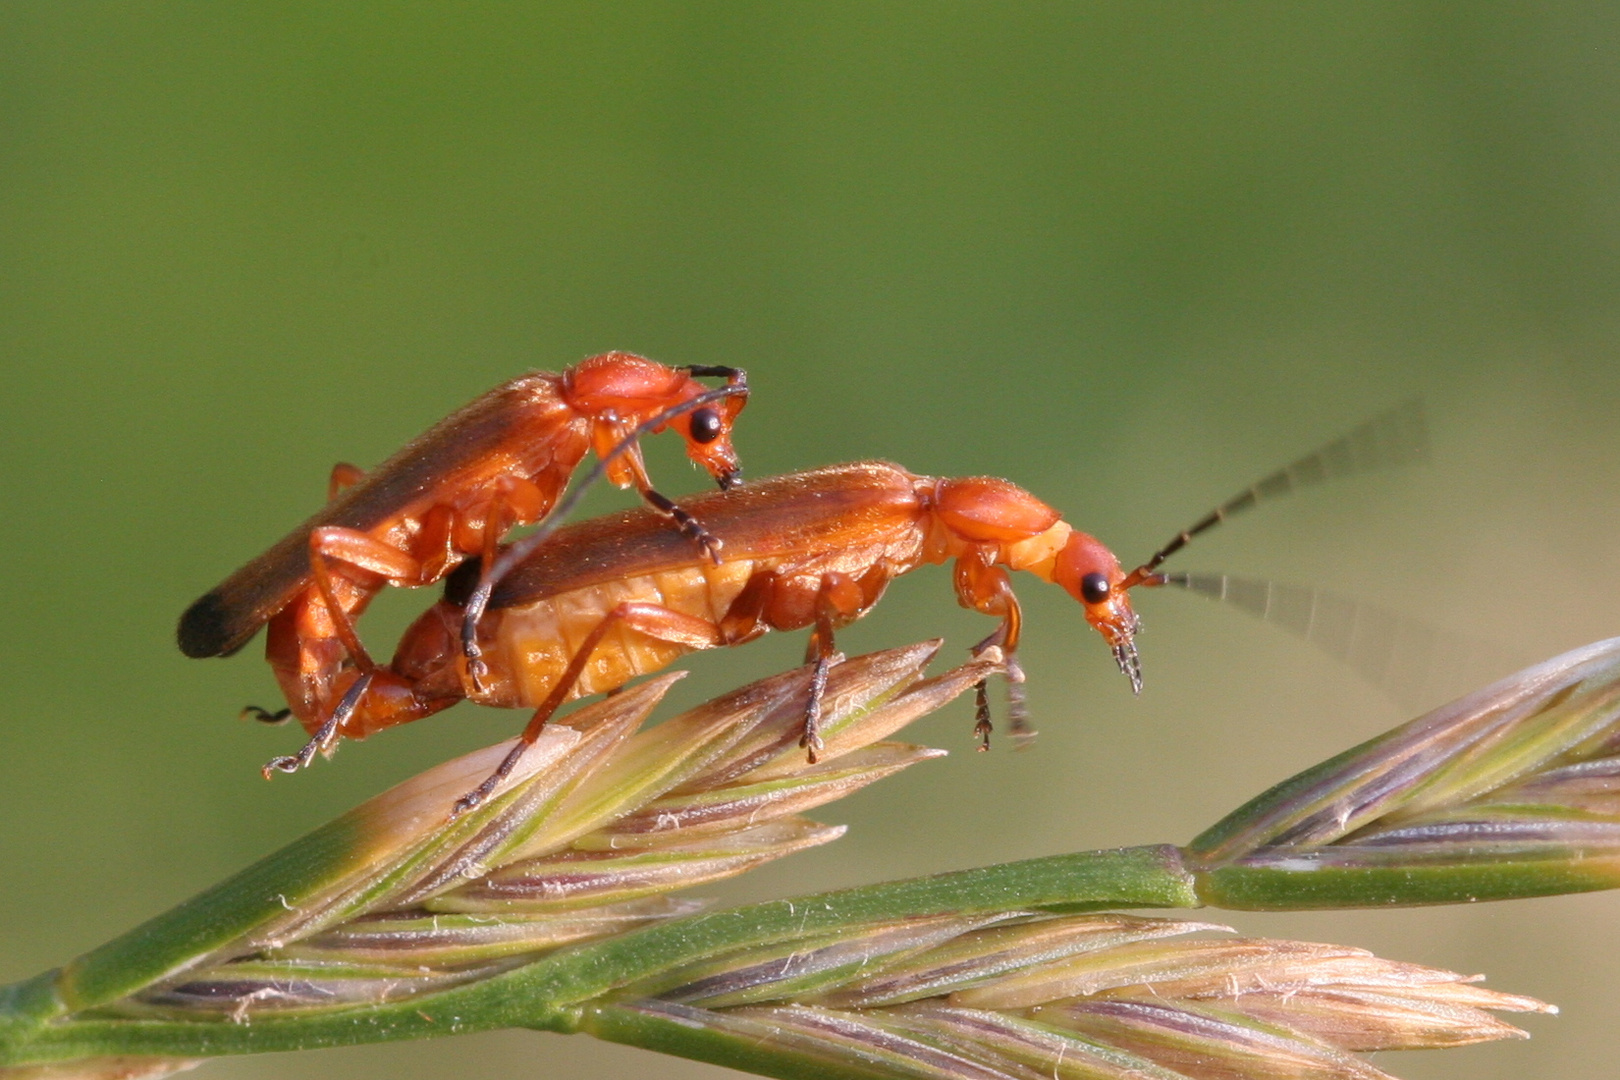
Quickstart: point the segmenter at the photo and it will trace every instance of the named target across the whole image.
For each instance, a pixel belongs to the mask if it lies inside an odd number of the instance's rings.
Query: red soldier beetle
[[[466,565],[447,581],[446,597],[409,627],[389,668],[352,675],[337,714],[300,716],[312,738],[297,759],[279,759],[268,768],[296,769],[343,737],[357,738],[440,711],[463,698],[494,706],[535,709],[522,738],[495,774],[458,804],[458,812],[479,803],[512,767],[558,707],[573,697],[614,690],[635,676],[658,670],[686,652],[744,643],[772,629],[812,628],[806,660],[816,665],[803,740],[813,759],[818,746],[819,693],[835,655],[833,632],[870,611],[893,578],[923,564],[955,560],[955,588],[961,605],[997,617],[1002,624],[973,651],[999,646],[1006,660],[1012,732],[1026,732],[1017,650],[1023,617],[1007,571],[1023,570],[1059,585],[1082,604],[1087,621],[1104,636],[1119,667],[1139,693],[1141,680],[1134,639],[1138,623],[1127,593],[1136,586],[1173,583],[1155,570],[1169,555],[1228,516],[1305,483],[1398,462],[1421,450],[1421,414],[1398,409],[1265,478],[1202,519],[1129,574],[1103,543],[1063,522],[1056,511],[1009,481],[981,477],[947,479],[919,476],[883,461],[843,465],[756,482],[741,490],[700,495],[688,505],[726,541],[725,559],[711,566],[644,511],[631,511],[559,529],[528,550],[497,582]],[[480,655],[488,657],[484,683],[465,678],[463,636],[475,624]],[[985,748],[991,731],[987,696],[980,684],[975,731]],[[482,620],[472,619],[466,600],[480,592],[488,599]]]
[[[231,656],[268,621],[267,654],[290,707],[276,714],[252,706],[244,713],[272,722],[334,708],[334,683],[350,665],[367,672],[377,667],[361,643],[353,622],[384,585],[415,587],[435,583],[470,555],[491,563],[501,537],[512,527],[539,521],[550,511],[584,455],[594,448],[608,477],[622,488],[632,486],[693,548],[718,561],[720,542],[693,517],[651,486],[637,443],[638,435],[672,427],[683,437],[688,455],[726,488],[735,485],[740,471],[729,433],[748,393],[745,371],[715,366],[671,367],[627,353],[612,352],[593,357],[561,373],[531,373],[498,386],[440,422],[368,474],[343,463],[333,469],[327,506],[188,608],[178,624],[180,650],[192,657]],[[696,380],[708,377],[726,378],[726,386],[712,390]]]

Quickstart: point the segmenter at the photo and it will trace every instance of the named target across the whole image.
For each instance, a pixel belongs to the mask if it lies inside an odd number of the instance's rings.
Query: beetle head
[[[731,427],[747,400],[746,373],[740,369],[702,366],[671,367],[626,352],[610,352],[587,359],[567,373],[563,391],[570,406],[599,424],[611,424],[617,432],[634,428],[711,391],[698,377],[725,377],[729,393],[718,399],[697,404],[652,430],[675,429],[683,438],[688,456],[712,475],[724,489],[735,486],[740,469],[731,438]]]
[[[1125,574],[1118,560],[1107,547],[1090,535],[1074,530],[1056,558],[1052,579],[1083,605],[1086,619],[1107,641],[1122,672],[1130,679],[1134,691],[1141,692],[1141,673],[1134,638],[1139,622],[1129,600]]]

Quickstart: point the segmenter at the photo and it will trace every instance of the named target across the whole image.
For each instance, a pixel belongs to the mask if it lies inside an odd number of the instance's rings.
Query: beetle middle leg
[[[505,757],[492,775],[472,791],[458,799],[452,809],[452,818],[481,804],[511,772],[526,751],[537,741],[547,722],[572,693],[591,657],[610,631],[621,625],[655,639],[699,650],[729,644],[722,628],[713,622],[652,603],[626,602],[609,611],[588,634],[522,733],[517,744]]]
[[[806,751],[807,760],[814,765],[824,745],[820,732],[823,701],[834,654],[833,629],[829,621],[818,612],[817,622],[807,645],[806,662],[814,664],[806,705],[804,727],[799,743]]]
[[[530,480],[509,476],[503,476],[496,479],[490,504],[485,512],[479,553],[484,575],[494,566],[502,537],[517,524],[537,521],[544,516],[549,507],[549,500],[537,485]]]
[[[841,572],[829,572],[821,577],[815,596],[814,625],[806,648],[805,663],[814,665],[806,707],[804,731],[799,744],[806,749],[808,761],[814,764],[824,746],[820,731],[824,694],[836,652],[834,633],[836,626],[849,623],[865,609],[866,592],[855,579]]]
[[[480,551],[478,590],[483,591],[489,587],[497,560],[500,541],[506,532],[517,524],[541,520],[549,509],[545,497],[535,483],[510,477],[501,477],[496,481],[494,494],[484,516],[482,531],[477,544]],[[469,696],[484,692],[483,679],[487,673],[486,666],[479,656],[474,640],[464,636],[463,652],[464,686]]]
[[[814,665],[806,701],[804,727],[800,742],[812,764],[817,761],[823,746],[820,729],[824,695],[831,668],[837,657],[833,631],[859,617],[881,592],[888,577],[874,574],[858,579],[842,572],[791,574],[766,571],[755,573],[734,600],[720,624],[726,646],[747,641],[771,628],[796,629],[809,625],[813,628],[806,648],[805,663]]]
[[[339,527],[322,527],[312,530],[309,542],[309,556],[312,576],[332,621],[333,632],[361,671],[373,671],[377,666],[360,641],[349,606],[339,599],[336,585],[334,564],[347,565],[392,581],[414,581],[420,577],[422,564],[415,556],[366,533]]]

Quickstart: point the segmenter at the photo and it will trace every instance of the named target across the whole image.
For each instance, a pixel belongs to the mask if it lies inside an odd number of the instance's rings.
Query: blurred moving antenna
[[[1415,397],[1375,417],[1238,492],[1168,542],[1126,579],[1128,584],[1176,586],[1237,607],[1308,642],[1351,669],[1403,709],[1422,711],[1481,683],[1491,681],[1523,664],[1509,650],[1483,639],[1438,628],[1426,622],[1320,588],[1285,584],[1260,578],[1214,573],[1158,573],[1156,568],[1196,537],[1255,505],[1325,481],[1427,461],[1430,448],[1423,400]]]
[[[1385,608],[1324,589],[1286,584],[1259,578],[1211,573],[1175,573],[1163,575],[1163,583],[1232,605],[1307,642],[1348,667],[1403,710],[1415,713],[1425,711],[1474,687],[1492,682],[1524,664],[1507,648],[1489,640],[1448,630]]]

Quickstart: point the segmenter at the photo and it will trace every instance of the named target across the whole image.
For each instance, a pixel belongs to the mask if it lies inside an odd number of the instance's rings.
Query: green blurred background
[[[318,504],[334,460],[372,464],[454,406],[516,373],[622,347],[673,363],[744,364],[757,390],[737,440],[753,475],[876,455],[928,472],[1015,477],[1135,561],[1234,488],[1384,408],[1421,393],[1433,423],[1433,463],[1313,491],[1222,529],[1179,562],[1317,584],[1495,641],[1527,662],[1617,631],[1620,474],[1620,11],[1611,4],[864,5],[11,4],[0,6],[0,593],[4,704],[0,741],[0,981],[62,962],[427,764],[511,734],[520,716],[464,709],[344,750],[333,763],[266,785],[256,768],[300,736],[233,720],[239,706],[275,695],[256,645],[231,661],[185,661],[170,639],[180,609]],[[927,720],[917,736],[954,751],[822,813],[851,835],[712,892],[736,900],[1113,844],[1185,840],[1263,786],[1404,718],[1403,711],[1311,648],[1235,613],[1180,594],[1143,596],[1146,692],[1135,701],[1071,601],[1029,581],[1026,662],[1041,739],[1029,753],[972,754],[966,703]],[[1601,894],[1476,908],[1232,919],[1240,929],[1361,944],[1392,956],[1472,972],[1564,1007],[1529,1043],[1382,1060],[1403,1077],[1604,1076],[1620,1054],[1620,896]],[[507,1033],[436,1043],[211,1063],[212,1077],[713,1076],[716,1070],[559,1036]],[[840,639],[852,652],[943,634],[954,657],[987,627],[955,607],[943,569],[900,580],[876,614]],[[684,702],[796,663],[803,639],[790,636],[692,660]],[[424,599],[391,594],[366,627],[382,643]],[[703,486],[664,445],[655,472],[675,492]]]

